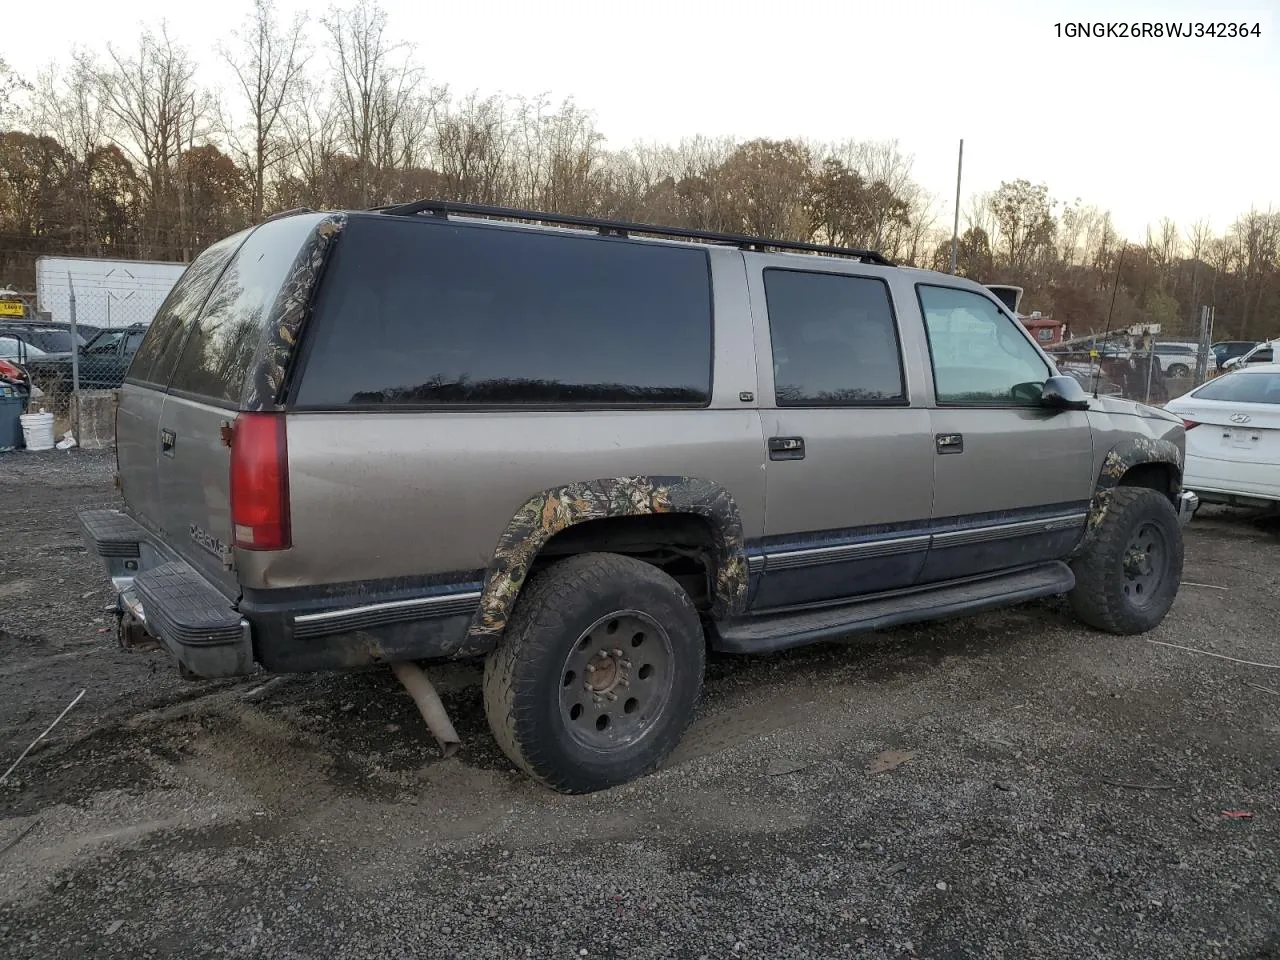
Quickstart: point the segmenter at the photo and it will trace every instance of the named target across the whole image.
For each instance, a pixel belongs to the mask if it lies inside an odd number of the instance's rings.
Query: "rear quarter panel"
[[[486,568],[515,513],[541,491],[579,481],[638,475],[695,477],[721,484],[736,501],[747,539],[762,536],[764,524],[764,441],[754,401],[758,388],[742,255],[734,250],[712,251],[714,298],[713,403],[705,409],[661,410],[376,412],[293,413],[287,418],[293,547],[285,552],[238,555],[241,579],[246,587],[264,589],[477,571]]]

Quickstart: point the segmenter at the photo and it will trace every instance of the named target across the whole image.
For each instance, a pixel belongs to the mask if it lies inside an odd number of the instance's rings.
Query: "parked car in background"
[[[157,636],[191,676],[347,669],[387,662],[430,690],[414,662],[488,656],[482,686],[491,732],[513,763],[557,790],[586,793],[647,773],[677,744],[695,712],[707,650],[756,655],[872,630],[1065,594],[1081,621],[1113,634],[1141,634],[1162,622],[1179,589],[1185,523],[1197,501],[1180,486],[1184,427],[1175,415],[1112,397],[1093,397],[1057,371],[1027,330],[985,287],[955,276],[896,266],[877,253],[427,200],[372,212],[284,215],[214,244],[196,258],[158,313],[120,393],[117,466],[125,509],[81,513],[85,535],[120,595],[120,641],[140,646]]]
[[[43,353],[70,353],[76,341],[83,347],[96,331],[77,330],[76,336],[73,340],[69,325],[48,322],[18,321],[0,321],[0,337],[16,339],[36,348]]]
[[[1155,345],[1155,355],[1161,370],[1166,377],[1178,379],[1188,377],[1195,370],[1199,345],[1193,342],[1164,342],[1158,341]]]
[[[1280,363],[1250,365],[1223,375],[1165,404],[1165,410],[1182,417],[1186,432],[1185,487],[1197,493],[1202,501],[1252,506],[1280,506]]]
[[[114,389],[121,386],[126,372],[146,333],[147,325],[137,324],[126,328],[102,330],[79,350],[78,365],[79,386],[83,389]],[[33,381],[43,389],[55,392],[63,391],[72,383],[73,375],[72,355],[70,351],[61,353],[49,353],[41,357],[35,357],[26,364]]]
[[[1249,350],[1225,362],[1221,367],[1225,370],[1239,369],[1254,364],[1269,364],[1274,362],[1274,346],[1280,344],[1280,340],[1270,340],[1257,343]]]
[[[47,356],[46,352],[22,340],[0,331],[0,358],[19,365],[26,365],[29,359]]]
[[[1246,353],[1257,345],[1257,341],[1239,341],[1220,341],[1210,345],[1211,354],[1218,369],[1222,369],[1227,361],[1233,359]]]

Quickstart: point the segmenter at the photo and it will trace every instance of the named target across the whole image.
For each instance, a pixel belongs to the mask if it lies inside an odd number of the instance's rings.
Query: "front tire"
[[[1113,634],[1132,635],[1147,632],[1161,623],[1175,600],[1183,567],[1184,545],[1177,515],[1167,496],[1155,490],[1137,487],[1118,487],[1112,492],[1110,502],[1092,545],[1071,564],[1078,582],[1069,596],[1074,615],[1088,626]]]
[[[500,749],[522,770],[558,792],[591,793],[631,780],[653,770],[676,746],[692,719],[702,684],[706,644],[697,612],[687,593],[668,575],[647,563],[620,555],[596,553],[576,556],[557,563],[535,576],[521,594],[500,643],[486,662],[483,687],[487,720]]]
[[[1182,364],[1173,364],[1168,369],[1167,376],[1174,379],[1180,379],[1189,376],[1190,372],[1190,368]]]

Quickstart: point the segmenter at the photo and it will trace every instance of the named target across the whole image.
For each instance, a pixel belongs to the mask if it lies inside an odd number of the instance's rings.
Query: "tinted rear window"
[[[1194,392],[1192,396],[1197,399],[1247,403],[1280,403],[1280,374],[1268,372],[1249,373],[1241,372],[1226,375],[1213,380]]]
[[[262,339],[264,325],[307,234],[315,227],[318,216],[295,216],[260,225],[244,242],[215,285],[169,381],[170,389],[221,402],[239,403],[245,379]]]
[[[711,299],[708,257],[704,251],[683,247],[507,228],[390,219],[352,218],[326,272],[312,324],[305,371],[296,398],[299,406],[482,404],[703,405],[710,401]]]
[[[157,312],[129,369],[128,378],[162,386],[166,385],[186,335],[223,269],[249,231],[243,231],[210,246],[197,257],[182,275]]]

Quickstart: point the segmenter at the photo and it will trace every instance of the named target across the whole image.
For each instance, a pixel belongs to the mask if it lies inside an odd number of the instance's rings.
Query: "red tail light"
[[[1195,427],[1200,425],[1200,422],[1186,419],[1187,418],[1183,418],[1182,420],[1185,430],[1189,431]]]
[[[230,471],[230,502],[235,546],[242,549],[260,551],[281,550],[291,546],[286,425],[283,415],[268,413],[248,413],[237,416],[231,446]]]

